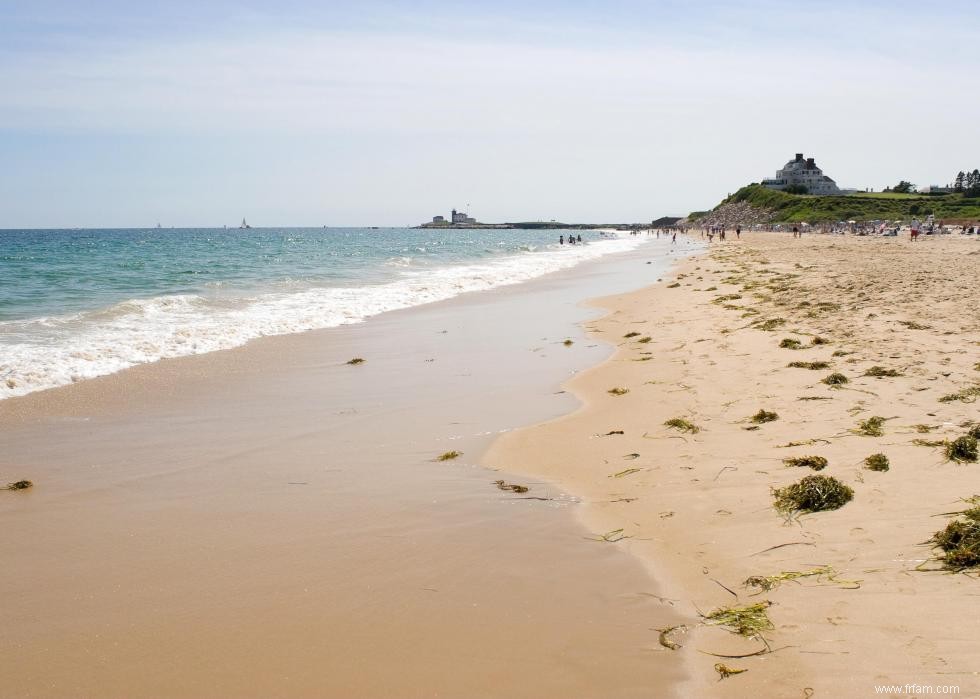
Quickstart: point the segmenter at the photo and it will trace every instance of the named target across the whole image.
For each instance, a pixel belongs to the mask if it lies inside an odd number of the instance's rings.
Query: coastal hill
[[[760,184],[749,184],[731,195],[710,211],[694,212],[687,217],[690,223],[718,224],[813,223],[846,221],[905,220],[933,215],[937,219],[953,223],[980,221],[980,197],[967,197],[959,193],[939,194],[859,193],[825,196],[793,194],[768,188]]]

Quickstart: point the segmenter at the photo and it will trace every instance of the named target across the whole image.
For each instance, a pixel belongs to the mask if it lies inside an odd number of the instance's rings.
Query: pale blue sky
[[[749,2],[513,2],[258,2],[12,1],[0,0],[0,227],[230,225],[247,216],[254,225],[407,225],[467,204],[480,220],[640,221],[707,207],[743,184],[769,176],[798,150],[813,156],[841,186],[878,188],[904,178],[920,184],[947,182],[960,169],[980,167],[980,89],[980,6],[972,2]]]

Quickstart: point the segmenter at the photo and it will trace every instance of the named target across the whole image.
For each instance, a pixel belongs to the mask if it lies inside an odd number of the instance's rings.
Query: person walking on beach
[[[582,238],[580,234],[577,237],[577,243],[582,243]]]
[[[560,236],[560,245],[564,245],[564,238],[563,234],[561,235]]]
[[[797,238],[801,237],[799,230],[797,226],[794,226],[792,230],[793,230],[793,238]]]
[[[672,236],[672,245],[676,243],[676,231],[675,231]]]
[[[741,226],[736,226],[736,233],[737,239],[740,239]]]

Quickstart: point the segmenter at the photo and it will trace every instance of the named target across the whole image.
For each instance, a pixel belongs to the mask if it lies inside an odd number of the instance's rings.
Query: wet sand
[[[595,313],[577,306],[583,298],[647,285],[665,274],[665,246],[656,243],[527,284],[385,315],[360,325],[257,341],[236,350],[167,361],[67,387],[0,402],[0,481],[31,479],[33,490],[0,494],[0,686],[4,697],[557,697],[659,697],[682,678],[682,668],[659,653],[655,628],[675,619],[645,567],[618,547],[586,539],[593,534],[576,517],[577,499],[539,479],[517,479],[531,489],[523,496],[498,490],[492,481],[516,477],[480,467],[480,457],[496,433],[573,411],[578,402],[557,388],[561,380],[609,356],[609,346],[585,338],[575,324]],[[433,461],[453,448],[464,453],[456,461]],[[355,355],[368,360],[358,367],[344,364]]]
[[[585,402],[575,413],[501,436],[486,457],[489,464],[546,478],[584,499],[580,512],[593,532],[623,531],[617,546],[647,562],[685,627],[669,635],[681,648],[658,651],[688,672],[678,695],[694,697],[871,697],[876,686],[917,685],[935,694],[980,695],[976,624],[980,609],[976,575],[943,571],[928,540],[978,493],[977,464],[948,461],[941,445],[917,444],[955,439],[980,418],[975,397],[947,398],[980,383],[980,316],[976,309],[976,284],[980,274],[980,241],[968,238],[909,240],[749,233],[680,264],[672,283],[598,300],[607,315],[587,324],[594,336],[619,345],[612,359],[571,379],[565,386]],[[772,492],[815,472],[783,464],[784,457],[823,456],[830,462],[822,472],[854,488],[854,500],[835,511],[788,516],[774,510]],[[750,639],[705,622],[711,610],[766,602],[773,627]],[[828,565],[834,572],[778,581],[768,590],[744,584],[749,577],[811,572]],[[881,437],[858,433],[858,423],[877,415],[885,418]],[[884,452],[891,464],[887,473],[868,470],[863,459]],[[664,422],[678,416],[700,427],[696,435],[669,429]],[[850,383],[835,389],[820,381],[832,372],[844,373]],[[749,419],[761,409],[779,414],[776,421],[756,425]],[[716,662],[745,672],[720,680]],[[828,363],[823,370],[788,367],[794,361]],[[895,370],[897,376],[867,376],[874,366]],[[780,348],[783,338],[798,340],[800,349]],[[606,392],[615,386],[629,391],[618,397]]]

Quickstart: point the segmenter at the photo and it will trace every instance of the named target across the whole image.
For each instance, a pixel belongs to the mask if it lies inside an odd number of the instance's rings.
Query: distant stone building
[[[445,217],[441,215],[438,215],[433,217],[432,222],[436,224],[445,223],[446,221]]]
[[[462,223],[467,223],[472,224],[477,222],[474,218],[470,217],[464,212],[457,212],[454,208],[451,213],[451,220],[453,224]]]
[[[788,162],[781,170],[777,171],[775,178],[762,180],[762,186],[781,191],[789,189],[801,191],[805,188],[805,193],[816,195],[832,195],[841,193],[834,180],[823,174],[822,170],[815,164],[814,158],[804,158],[803,153],[796,153],[794,159]]]

